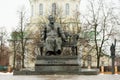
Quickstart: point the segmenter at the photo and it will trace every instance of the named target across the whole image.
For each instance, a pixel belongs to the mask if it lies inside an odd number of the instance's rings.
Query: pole
[[[14,42],[14,54],[13,65],[13,69],[15,69],[15,65],[16,53],[15,44],[16,46],[15,42],[16,43],[15,39],[13,42]]]
[[[104,66],[102,64],[101,69],[101,73],[105,74],[104,73]]]
[[[115,68],[114,64],[115,60],[115,57],[112,57],[112,74],[115,74]]]
[[[24,54],[24,49],[23,36],[24,36],[23,33],[23,12],[21,10],[21,40],[22,52],[22,68],[24,68],[24,57],[25,59]]]

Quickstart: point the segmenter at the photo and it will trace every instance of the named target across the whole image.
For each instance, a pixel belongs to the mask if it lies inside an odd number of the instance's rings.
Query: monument
[[[55,20],[54,16],[50,15],[48,18],[49,22],[49,24],[45,25],[44,31],[43,32],[42,39],[44,43],[39,45],[40,47],[40,49],[41,55],[38,55],[36,58],[35,66],[35,70],[32,71],[28,70],[18,71],[14,71],[14,75],[44,75],[49,74],[47,75],[58,74],[80,74],[84,75],[82,74],[93,75],[98,74],[98,71],[90,69],[89,70],[87,69],[81,69],[81,64],[79,55],[77,55],[77,43],[78,35],[69,35],[74,37],[72,38],[74,38],[72,43],[67,41],[66,38],[65,34],[62,30],[60,26],[60,24],[56,23],[55,24]],[[70,56],[72,55],[66,55],[68,56],[61,55],[62,53],[62,48],[65,47],[70,47],[72,52],[74,55]],[[45,49],[44,56],[43,53],[43,47]]]
[[[48,18],[49,22],[49,24],[45,25],[44,33],[42,38],[44,39],[45,44],[44,48],[45,46],[46,51],[46,55],[49,55],[47,56],[52,55],[60,55],[61,54],[61,50],[62,42],[64,41],[65,43],[65,36],[62,30],[61,31],[61,27],[60,24],[56,23],[55,22],[55,16],[54,18],[51,14]]]
[[[41,74],[79,74],[94,75],[99,73],[99,70],[93,69],[81,69],[81,65],[80,58],[77,54],[77,45],[77,41],[79,37],[78,35],[73,35],[73,42],[68,42],[65,35],[60,26],[60,24],[55,23],[55,19],[51,14],[48,19],[49,20],[49,24],[46,25],[44,31],[43,39],[45,43],[44,47],[46,51],[45,52],[45,56],[38,55],[36,59],[35,67],[35,71],[38,71],[40,75]],[[72,53],[75,55],[69,56],[71,55],[63,56],[65,55],[61,55],[62,49],[62,47],[71,47]],[[64,46],[62,45],[64,42]],[[71,34],[70,36],[72,36]],[[74,53],[75,51],[76,53]],[[67,44],[68,43],[70,44]]]
[[[60,26],[60,24],[56,23],[55,24],[55,19],[51,14],[48,18],[49,22],[50,23],[46,25],[44,31],[43,37],[42,37],[45,43],[45,45],[43,46],[45,49],[45,56],[42,56],[38,55],[36,59],[35,67],[35,71],[37,71],[42,74],[68,74],[68,73],[70,74],[79,73],[79,65],[77,59],[77,55],[75,56],[64,56],[62,55],[61,57],[62,47],[63,47],[62,44],[67,42],[66,39],[66,37]]]

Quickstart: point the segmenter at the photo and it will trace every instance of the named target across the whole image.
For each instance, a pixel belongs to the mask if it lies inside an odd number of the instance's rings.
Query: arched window
[[[31,7],[31,16],[33,16],[33,4]]]
[[[43,4],[41,2],[39,5],[39,15],[43,15]]]
[[[69,3],[66,3],[66,12],[65,10],[67,16],[68,14],[69,16]]]
[[[78,5],[76,5],[76,11],[78,11],[79,7],[78,9]]]
[[[53,3],[52,6],[52,14],[55,15],[56,15],[56,3]]]

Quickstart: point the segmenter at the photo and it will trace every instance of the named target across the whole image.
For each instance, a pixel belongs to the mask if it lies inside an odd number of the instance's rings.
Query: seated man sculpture
[[[60,24],[56,23],[55,20],[55,16],[54,18],[51,14],[48,18],[49,22],[49,24],[45,25],[44,34],[43,39],[44,37],[45,44],[46,54],[47,56],[52,55],[60,55],[61,53],[61,49],[62,41],[65,41],[65,36],[61,29],[61,28]]]

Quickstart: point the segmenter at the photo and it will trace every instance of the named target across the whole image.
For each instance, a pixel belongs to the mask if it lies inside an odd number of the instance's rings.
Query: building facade
[[[47,19],[49,15],[54,15],[55,17],[57,22],[60,23],[61,23],[62,27],[67,30],[71,30],[71,32],[73,32],[72,30],[77,33],[78,32],[80,31],[80,21],[79,17],[80,13],[79,12],[80,0],[30,0],[31,8],[31,16],[30,20],[29,29],[31,29],[31,31],[34,27],[34,30],[36,26],[38,27],[39,25],[39,28],[41,24],[49,23],[48,22],[48,20]],[[79,28],[79,31],[78,30]]]

